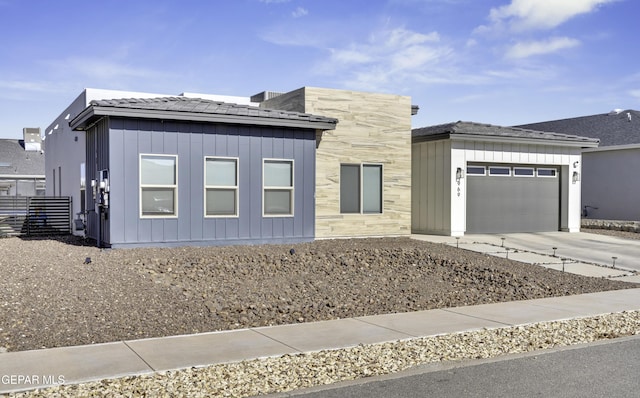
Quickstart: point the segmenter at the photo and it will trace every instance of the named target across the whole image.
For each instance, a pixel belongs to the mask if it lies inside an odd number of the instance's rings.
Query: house
[[[520,127],[536,130],[553,131],[569,134],[575,134],[600,139],[599,148],[588,148],[583,151],[582,158],[582,213],[584,218],[612,220],[640,221],[640,179],[637,172],[640,168],[640,112],[635,110],[623,110],[617,109],[607,113],[529,124]]]
[[[459,121],[442,125],[412,129],[412,229],[414,233],[459,236],[469,233],[489,233],[563,231],[575,232],[580,230],[581,152],[584,148],[594,148],[599,144],[597,139],[566,134],[541,132],[532,130]]]
[[[23,140],[7,139],[0,139],[0,196],[37,196],[44,195],[45,191],[45,157],[42,150],[40,128],[23,128]]]
[[[338,119],[337,128],[324,132],[318,139],[315,176],[316,186],[316,238],[360,237],[369,236],[408,236],[411,232],[411,116],[417,112],[417,107],[412,105],[410,97],[390,94],[383,94],[312,87],[304,87],[287,93],[263,92],[252,97],[252,102],[259,102],[261,108],[285,110],[310,113]]]
[[[337,119],[301,113],[266,109],[203,99],[176,96],[172,97],[94,100],[68,122],[73,132],[84,132],[86,146],[77,150],[86,154],[84,171],[87,183],[86,206],[86,234],[103,246],[117,247],[299,242],[313,240],[315,225],[315,160],[317,140],[322,131],[335,129]],[[64,156],[64,152],[55,154],[58,158]],[[63,176],[66,168],[60,167]]]
[[[273,242],[345,237],[382,236],[409,236],[411,231],[411,116],[418,111],[407,96],[307,87],[284,93],[263,92],[250,98],[228,97],[215,101],[218,96],[192,93],[170,96],[143,93],[121,96],[122,92],[86,89],[49,128],[47,138],[47,169],[52,177],[48,186],[57,195],[74,195],[75,213],[86,219],[86,234],[114,247],[162,244],[217,244]],[[205,157],[211,160],[211,167],[222,167],[222,157],[234,158],[224,166],[254,175],[239,175],[234,191],[240,198],[234,219],[220,215],[203,216],[207,198],[216,195],[232,198],[234,193],[215,185],[207,186],[212,195],[205,195],[202,184]],[[295,188],[288,193],[281,189],[266,196],[285,198],[295,192],[294,206],[280,210],[292,213],[276,217],[263,213],[265,190],[259,183],[263,171],[266,179],[273,174],[259,167],[281,167],[295,173]],[[146,169],[162,163],[180,182],[178,188],[146,186]],[[108,212],[98,217],[99,192],[93,193],[90,182],[99,190],[101,179],[108,190]],[[189,143],[191,149],[207,145],[205,152],[184,152],[183,140],[201,140]],[[146,214],[145,206],[149,205],[145,198],[157,202],[156,214]],[[291,164],[272,164],[271,160],[294,159]],[[174,194],[177,205],[162,207],[160,203],[171,203]],[[128,171],[125,180],[120,164]],[[118,213],[121,207],[127,208],[122,215]],[[124,186],[113,185],[127,180]],[[162,212],[174,215],[168,218]]]

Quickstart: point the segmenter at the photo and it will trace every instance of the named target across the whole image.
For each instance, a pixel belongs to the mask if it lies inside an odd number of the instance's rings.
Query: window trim
[[[494,177],[511,177],[512,175],[512,168],[509,166],[489,166],[488,169],[488,175]],[[492,173],[492,169],[507,169],[509,172],[506,174],[496,174]]]
[[[512,173],[513,177],[520,178],[532,178],[536,177],[536,171],[534,167],[530,167],[514,166],[512,169]],[[517,169],[524,170],[530,170],[532,174],[528,175],[520,175],[516,174],[516,170],[519,170]]]
[[[295,213],[295,164],[294,159],[276,158],[262,158],[262,217],[266,218],[289,217],[294,217]],[[275,163],[290,163],[291,167],[291,187],[277,186],[265,186],[265,164],[270,162]],[[290,195],[290,214],[273,214],[267,213],[265,208],[267,191],[288,191]]]
[[[139,153],[139,160],[138,169],[139,173],[139,217],[142,219],[174,219],[178,218],[178,178],[179,174],[178,169],[178,154],[165,154]],[[142,161],[143,157],[162,157],[173,158],[175,161],[175,182],[173,185],[143,184],[142,181]],[[173,189],[174,205],[174,210],[173,214],[161,215],[147,215],[143,214],[142,193],[144,188],[169,188]]]
[[[239,176],[240,178],[239,169],[239,157],[212,156],[204,156],[204,161],[203,165],[204,169],[203,178],[203,210],[205,218],[239,218]],[[207,160],[211,159],[234,160],[235,162],[235,178],[236,186],[229,186],[207,185]],[[235,214],[229,215],[207,214],[207,193],[208,189],[231,190],[235,190]]]
[[[384,214],[384,164],[380,163],[367,162],[357,163],[345,163],[340,163],[340,175],[342,166],[359,166],[359,212],[342,212],[342,198],[339,196],[339,214],[344,215],[366,215],[371,216]],[[380,167],[380,212],[364,212],[364,168],[368,166],[371,167]],[[339,181],[339,193],[341,190],[342,181]]]
[[[558,172],[557,168],[545,167],[538,167],[536,170],[536,176],[540,178],[557,178],[558,174]],[[552,176],[540,175],[539,172],[540,170],[544,170],[553,171],[553,175]]]
[[[487,176],[487,168],[486,166],[474,165],[467,165],[467,167],[465,171],[468,177],[469,176],[476,177],[480,177]],[[469,173],[469,168],[476,168],[484,170],[482,174]]]

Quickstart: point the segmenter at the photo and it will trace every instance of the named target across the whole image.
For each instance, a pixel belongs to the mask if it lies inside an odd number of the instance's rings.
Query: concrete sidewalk
[[[457,238],[448,236],[426,235],[412,235],[413,239],[445,244],[480,253],[500,257],[562,271],[587,276],[605,278],[635,283],[640,283],[640,240],[634,241],[608,236],[585,233],[551,232],[547,233],[489,234],[472,234]]]
[[[567,319],[640,309],[640,288],[571,296],[422,311],[407,313],[369,316],[328,321],[169,337],[116,342],[112,343],[5,353],[0,354],[0,394],[46,387],[61,383],[70,384],[171,370],[195,367],[304,352],[344,348],[353,346],[444,334]]]

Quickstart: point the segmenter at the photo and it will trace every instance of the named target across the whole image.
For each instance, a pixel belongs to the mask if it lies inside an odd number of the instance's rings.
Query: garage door
[[[496,233],[559,231],[560,186],[559,168],[552,166],[523,166],[470,164],[467,168],[467,233]]]

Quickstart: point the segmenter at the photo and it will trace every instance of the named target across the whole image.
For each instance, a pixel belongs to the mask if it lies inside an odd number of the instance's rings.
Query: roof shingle
[[[539,131],[514,127],[507,127],[471,122],[458,121],[456,122],[414,129],[412,131],[412,136],[414,140],[434,139],[458,135],[472,137],[512,138],[517,139],[537,140],[551,142],[562,142],[583,143],[592,146],[598,142],[598,139],[560,133],[544,131]]]
[[[625,110],[621,111],[613,111],[608,113],[550,121],[528,124],[516,126],[516,127],[537,130],[554,131],[567,134],[575,134],[592,138],[596,138],[600,140],[600,147],[607,146],[621,145],[640,144],[640,112],[635,110]]]

